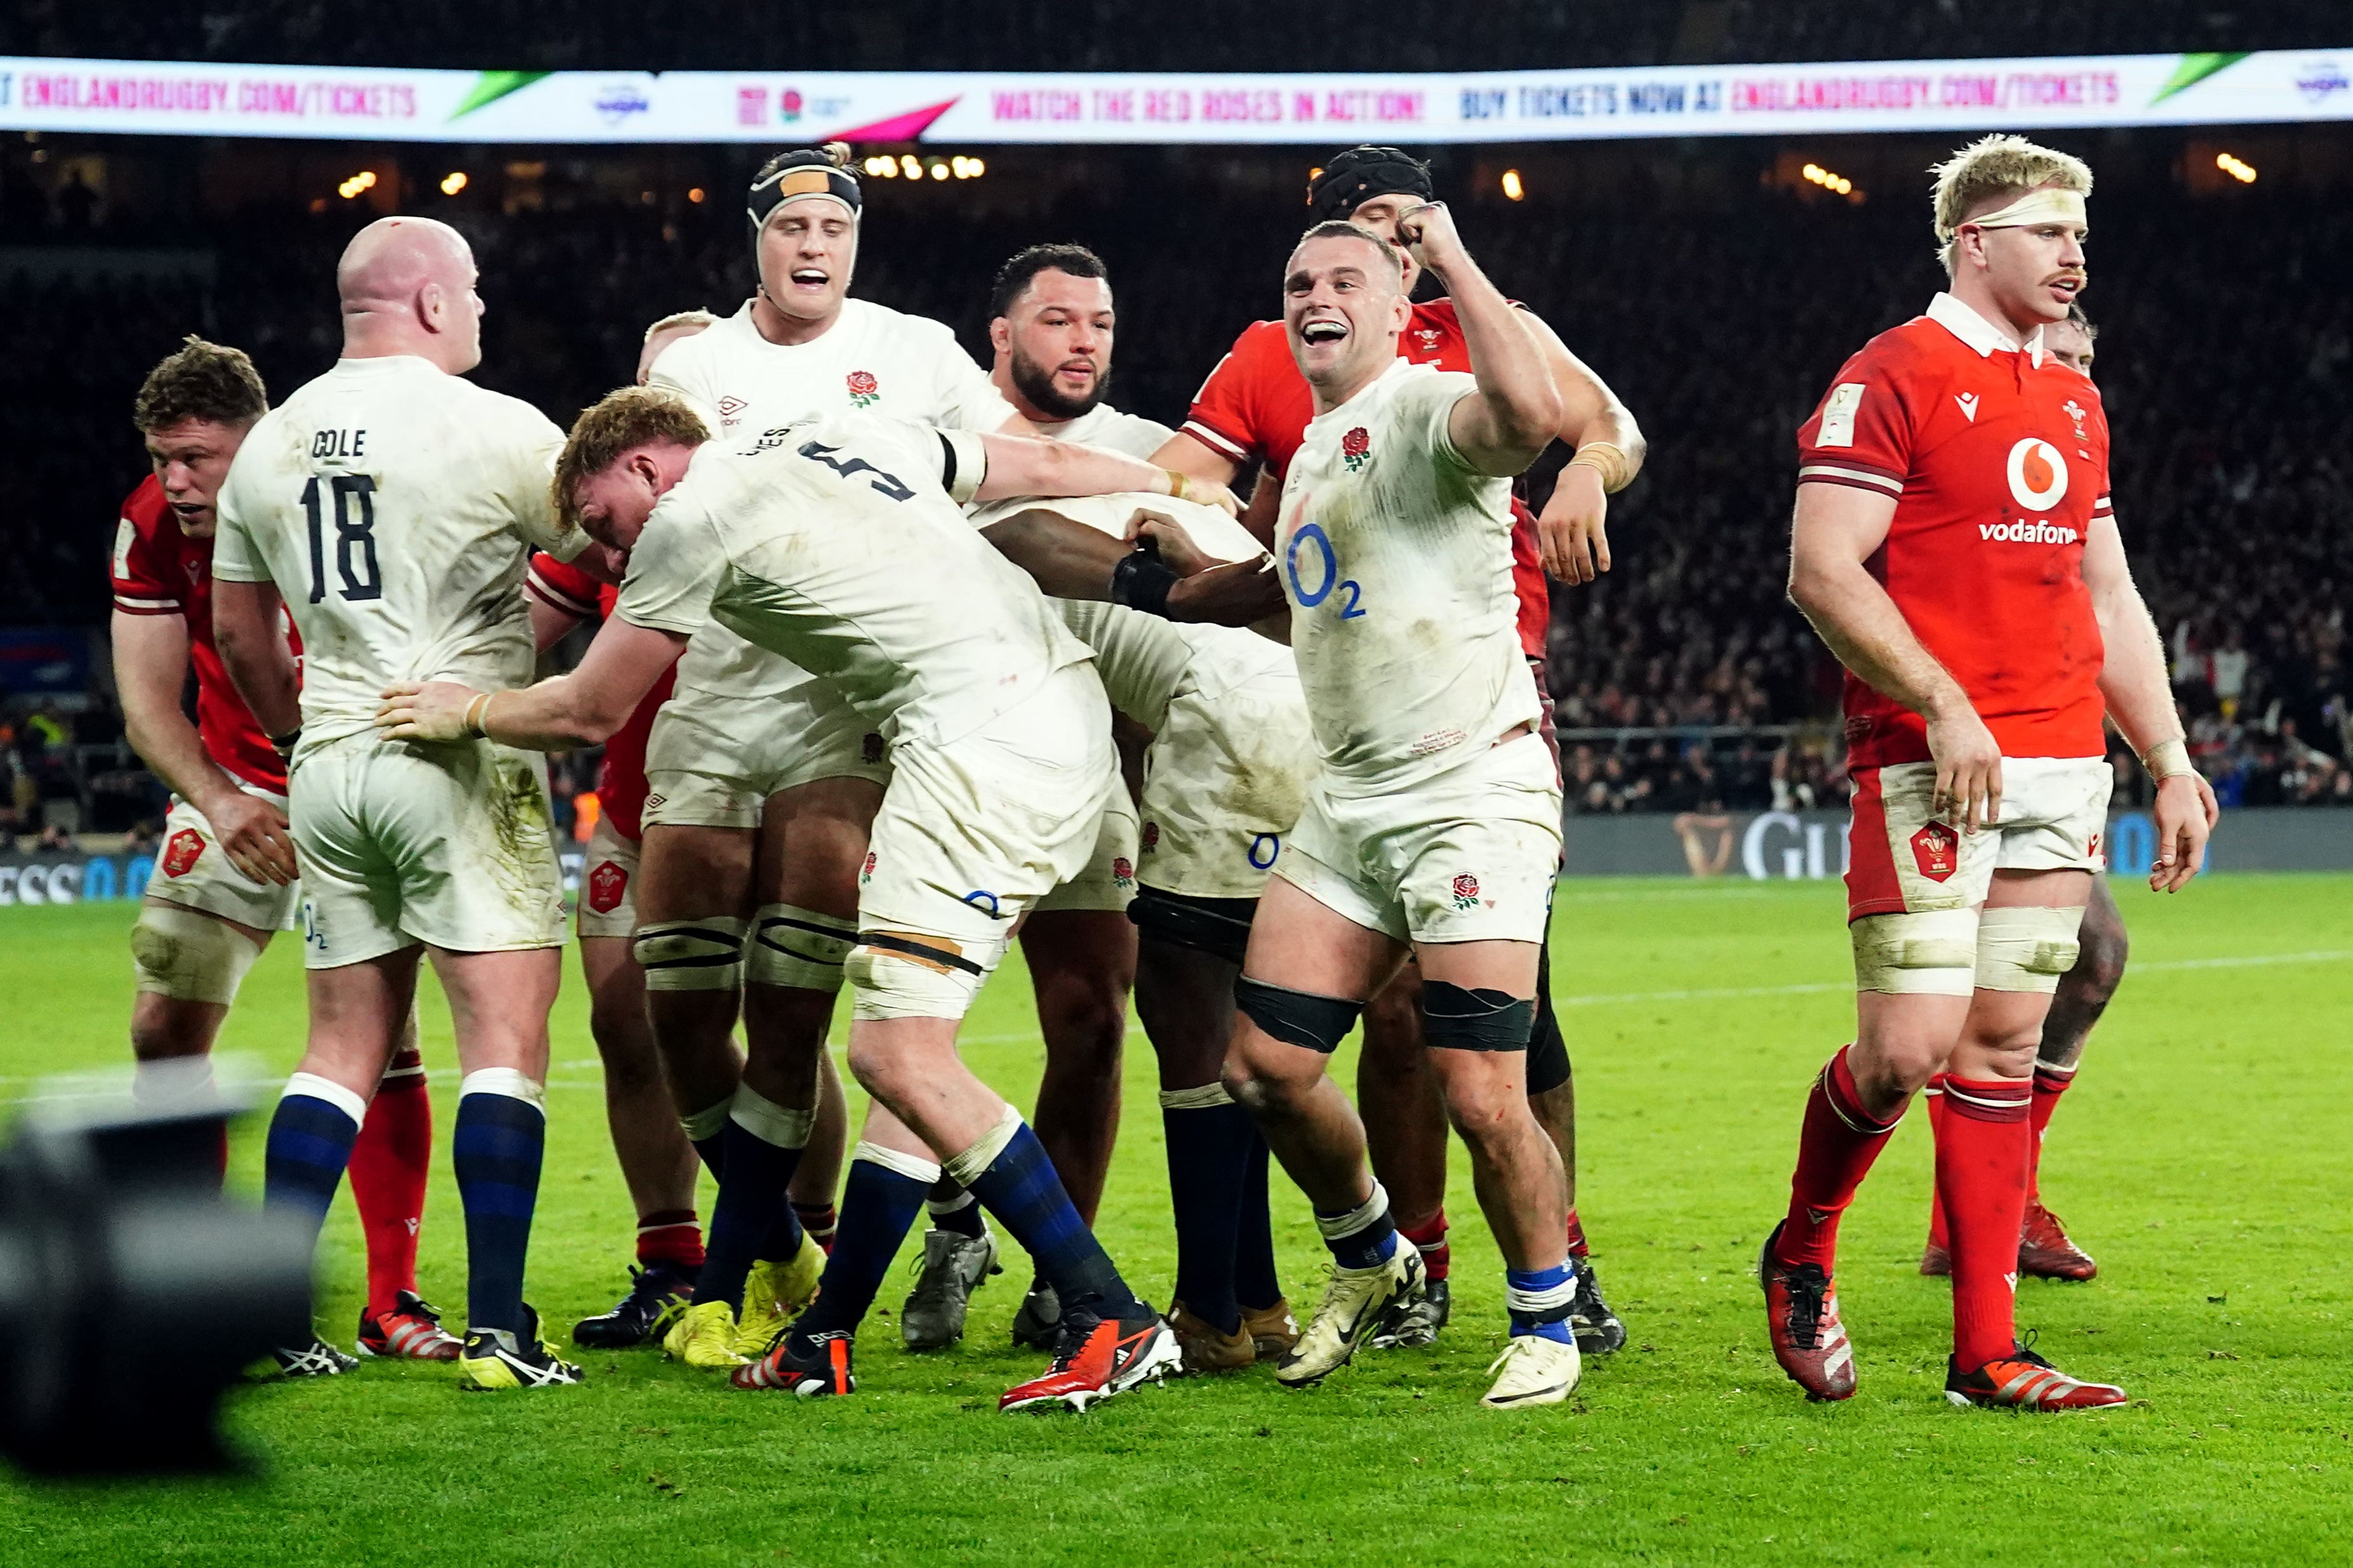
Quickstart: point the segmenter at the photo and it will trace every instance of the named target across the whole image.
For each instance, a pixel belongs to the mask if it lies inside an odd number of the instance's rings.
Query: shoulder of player
[[[153,535],[168,515],[168,505],[158,479],[151,472],[122,500],[120,516],[142,538]]]

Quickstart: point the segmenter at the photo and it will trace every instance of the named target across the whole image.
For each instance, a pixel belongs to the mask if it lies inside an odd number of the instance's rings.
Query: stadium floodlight
[[[922,163],[912,154],[904,154],[900,158],[901,171],[904,177],[912,180],[922,178],[923,172]]]
[[[456,195],[464,190],[469,183],[469,176],[462,171],[453,171],[444,176],[439,183],[439,188],[445,195]]]
[[[1518,202],[1525,198],[1525,191],[1520,172],[1514,168],[1504,170],[1500,182],[1502,192],[1508,200]]]
[[[2258,171],[2251,164],[2229,153],[2219,153],[2216,159],[2217,167],[2242,184],[2253,184],[2258,176]]]

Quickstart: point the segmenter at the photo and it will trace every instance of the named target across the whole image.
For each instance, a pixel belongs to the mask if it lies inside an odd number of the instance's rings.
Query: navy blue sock
[[[1239,1227],[1248,1192],[1251,1148],[1258,1133],[1247,1110],[1226,1099],[1217,1103],[1163,1104],[1163,1117],[1176,1247],[1175,1295],[1195,1314],[1225,1334],[1234,1333],[1240,1327],[1237,1271]]]
[[[922,1207],[929,1184],[861,1155],[851,1161],[839,1209],[834,1246],[823,1273],[817,1300],[795,1323],[797,1351],[807,1352],[807,1336],[828,1331],[856,1331]]]
[[[690,1140],[698,1157],[715,1182],[723,1182],[725,1134],[723,1131],[705,1138]]]
[[[360,1128],[346,1110],[332,1101],[296,1090],[286,1094],[278,1103],[268,1131],[265,1158],[265,1204],[302,1213],[311,1225],[314,1238],[328,1212]]]
[[[1553,1268],[1525,1271],[1506,1269],[1507,1303],[1511,1336],[1536,1335],[1572,1344],[1575,1339],[1567,1321],[1574,1300],[1577,1279],[1574,1258]]]
[[[802,1152],[773,1144],[732,1119],[723,1135],[725,1175],[719,1186],[707,1230],[705,1258],[697,1287],[697,1301],[724,1300],[741,1314],[746,1272],[754,1258],[776,1256],[763,1250],[780,1216],[791,1224],[797,1247],[798,1226],[784,1195]]]
[[[969,1182],[970,1191],[1033,1260],[1039,1276],[1055,1289],[1065,1317],[1076,1310],[1109,1319],[1132,1311],[1137,1300],[1073,1205],[1041,1144],[1025,1121],[990,1164]]]
[[[1397,1237],[1385,1190],[1376,1182],[1371,1198],[1355,1209],[1332,1213],[1314,1211],[1314,1221],[1339,1267],[1355,1269],[1374,1268],[1395,1255]]]
[[[1247,1310],[1263,1310],[1284,1299],[1271,1234],[1269,1186],[1270,1148],[1253,1127],[1252,1143],[1248,1159],[1235,1246],[1234,1289],[1239,1306]]]
[[[522,1298],[526,1259],[545,1142],[545,1118],[538,1105],[501,1089],[462,1090],[451,1142],[452,1160],[465,1214],[469,1265],[468,1322],[470,1329],[519,1331],[522,1324]]]
[[[955,1233],[976,1240],[986,1233],[985,1212],[971,1193],[963,1189],[955,1189],[956,1195],[950,1199],[927,1198],[926,1208],[929,1223],[932,1227]]]

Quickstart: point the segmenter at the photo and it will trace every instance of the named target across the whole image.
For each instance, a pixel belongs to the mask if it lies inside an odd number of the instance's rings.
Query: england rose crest
[[[1158,824],[1153,821],[1146,821],[1142,826],[1140,842],[1143,852],[1148,854],[1155,851],[1160,838],[1160,831]]]
[[[870,851],[866,856],[860,873],[860,882],[861,886],[871,881],[877,868],[878,858],[874,852]]]
[[[1359,472],[1369,458],[1369,434],[1364,426],[1356,426],[1348,430],[1343,437],[1341,446],[1345,463],[1351,473]]]
[[[861,410],[867,408],[880,397],[879,381],[871,373],[860,370],[849,373],[846,378],[846,386],[853,405]]]
[[[1480,884],[1475,876],[1465,873],[1454,876],[1451,886],[1453,905],[1460,910],[1474,907],[1479,901]]]
[[[1112,868],[1114,883],[1122,889],[1132,889],[1134,884],[1134,872],[1133,863],[1124,856],[1114,858]]]

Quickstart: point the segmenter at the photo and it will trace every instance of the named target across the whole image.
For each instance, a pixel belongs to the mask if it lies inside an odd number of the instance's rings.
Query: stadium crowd
[[[1570,749],[1572,809],[1606,812],[1841,803],[1845,780],[1823,721],[1836,710],[1837,667],[1784,598],[1794,429],[1849,343],[1916,311],[1936,281],[1922,224],[1904,205],[1808,204],[1764,192],[1736,213],[1624,214],[1482,205],[1469,225],[1494,275],[1559,328],[1637,410],[1652,442],[1650,465],[1612,511],[1615,570],[1589,587],[1556,587],[1549,678]],[[2280,195],[2235,201],[2229,223],[2173,199],[2138,204],[2121,192],[2105,198],[2087,308],[2101,330],[2098,377],[2116,431],[2118,508],[2147,599],[2166,633],[2198,758],[2228,804],[2353,804],[2353,684],[2346,677],[2345,598],[2353,580],[2353,488],[2346,481],[2353,312],[2342,292],[2301,286],[2343,254],[2353,219]],[[316,287],[351,226],[351,214],[245,213],[195,237],[176,221],[168,238],[211,247],[213,279],[0,280],[0,299],[27,358],[54,371],[0,390],[27,497],[9,526],[19,571],[0,583],[0,624],[96,625],[106,612],[96,553],[113,506],[143,466],[123,416],[125,388],[192,323],[250,350],[272,388],[297,384],[333,354],[333,315]],[[966,347],[986,355],[985,288],[989,262],[1045,234],[1094,244],[1113,268],[1121,311],[1120,399],[1172,424],[1241,322],[1272,313],[1264,241],[1205,248],[1182,204],[1089,188],[1025,211],[892,223],[860,257],[862,294],[955,325]],[[543,210],[467,216],[492,282],[482,381],[566,418],[627,372],[637,322],[683,299],[729,310],[741,290],[740,221],[719,205],[599,203],[585,194]],[[1296,197],[1215,191],[1213,173],[1175,171],[1251,236],[1284,233]],[[97,238],[137,247],[167,237],[158,217],[104,213]],[[2222,294],[2294,301],[2274,311],[2215,312],[2209,302]],[[43,776],[19,742],[16,772]],[[1753,243],[1722,243],[1736,220]]]

